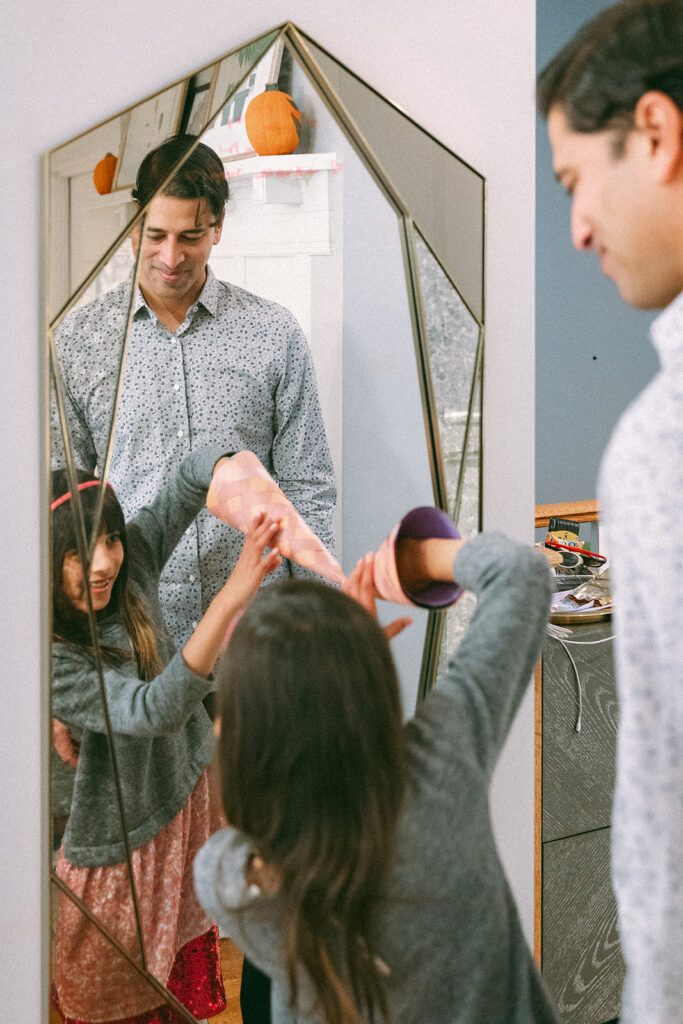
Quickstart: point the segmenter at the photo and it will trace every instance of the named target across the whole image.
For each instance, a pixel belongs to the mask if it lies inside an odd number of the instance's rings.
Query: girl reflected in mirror
[[[306,580],[279,582],[258,594],[237,624],[221,669],[219,758],[225,814],[232,825],[213,835],[195,860],[195,885],[202,903],[256,966],[271,977],[273,1023],[376,1024],[558,1024],[559,1020],[528,949],[493,839],[488,800],[492,772],[538,656],[548,615],[551,588],[547,563],[543,556],[498,534],[481,534],[471,540],[400,541],[395,552],[401,583],[415,593],[436,581],[457,582],[478,597],[474,617],[443,678],[404,725],[395,670],[385,634],[375,620],[372,555],[360,562],[340,591]]]
[[[140,952],[108,733],[108,719],[118,770],[147,968],[200,1020],[225,1008],[217,928],[197,901],[190,869],[196,851],[224,821],[218,800],[211,800],[208,769],[214,750],[213,725],[204,703],[215,688],[212,671],[230,622],[245,607],[263,580],[281,561],[273,542],[279,523],[262,514],[255,519],[233,573],[207,609],[181,653],[176,651],[163,625],[157,594],[159,575],[180,538],[204,504],[213,473],[224,453],[218,448],[207,448],[189,455],[151,503],[127,525],[114,491],[107,485],[95,549],[86,574],[79,556],[73,502],[64,470],[53,473],[52,531],[53,579],[52,713],[77,744],[76,769],[71,809],[55,871],[139,964]],[[138,1024],[176,1024],[179,1018],[88,920],[63,893],[59,899],[54,952],[54,1000],[66,1022],[134,1021]],[[101,482],[79,471],[78,488],[86,535],[92,533]],[[102,681],[88,613],[91,608],[102,662]]]

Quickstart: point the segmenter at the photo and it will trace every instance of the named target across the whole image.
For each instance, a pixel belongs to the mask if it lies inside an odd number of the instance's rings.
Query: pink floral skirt
[[[200,1019],[217,1013],[225,1007],[217,933],[197,900],[193,887],[192,864],[196,853],[210,835],[226,824],[216,800],[211,798],[208,770],[201,775],[184,809],[148,843],[132,851],[131,857],[148,970]],[[169,1007],[159,1008],[160,996],[63,892],[59,898],[53,962],[55,1001],[66,1019],[81,1022],[117,1022],[135,1018],[137,1024],[175,1024],[176,1016]],[[67,861],[61,851],[55,871],[96,916],[137,963],[141,960],[126,863],[100,867],[75,867]]]

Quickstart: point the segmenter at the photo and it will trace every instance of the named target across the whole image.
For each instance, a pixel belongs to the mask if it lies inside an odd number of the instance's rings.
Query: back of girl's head
[[[87,637],[88,633],[83,614],[75,609],[64,592],[62,568],[67,551],[79,551],[73,501],[71,496],[52,510],[52,558],[54,631],[59,635],[71,638],[75,632]],[[125,521],[121,507],[111,487],[107,485],[98,533],[120,534],[124,551],[124,560],[113,588],[108,608],[113,612],[117,610],[126,587],[127,577]],[[100,490],[98,485],[78,491],[85,525],[86,543],[90,541]],[[71,492],[66,470],[62,469],[52,472],[52,500],[56,500]],[[75,470],[79,484],[93,479],[92,474],[81,470]]]
[[[246,612],[233,633],[222,667],[221,714],[221,753],[225,807],[228,819],[280,860],[301,844],[338,849],[356,842],[374,805],[379,803],[391,816],[400,800],[403,751],[400,699],[395,670],[386,639],[375,620],[355,601],[332,587],[310,581],[292,580],[263,589]]]
[[[350,1008],[379,1006],[384,1015],[387,1007],[372,955],[372,926],[391,856],[394,830],[403,797],[405,772],[403,729],[397,677],[386,638],[374,619],[355,601],[332,587],[311,581],[291,580],[262,589],[236,626],[221,666],[221,726],[220,755],[224,805],[228,820],[250,838],[260,855],[280,870],[287,917],[285,944],[290,987],[296,992],[295,963],[304,963],[313,982],[327,1022],[356,1019]]]

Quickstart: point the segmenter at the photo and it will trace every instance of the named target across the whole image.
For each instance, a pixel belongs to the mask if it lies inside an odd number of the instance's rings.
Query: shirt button
[[[188,536],[189,535],[193,532],[193,527],[191,526],[185,530],[185,532]]]
[[[178,391],[180,388],[180,384],[176,382],[173,387],[175,391]]]
[[[198,625],[198,623],[197,621],[193,621],[192,625],[194,630],[195,629],[196,629]]]
[[[178,431],[177,436],[180,438],[182,438],[183,434],[183,430],[181,429],[179,430]]]
[[[195,576],[192,574],[189,575],[189,580],[190,582],[194,582],[195,580]]]

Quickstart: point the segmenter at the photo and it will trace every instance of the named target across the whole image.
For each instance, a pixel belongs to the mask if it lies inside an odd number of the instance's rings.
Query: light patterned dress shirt
[[[220,442],[227,453],[247,449],[256,454],[324,544],[334,551],[332,520],[336,490],[309,346],[295,318],[284,307],[229,284],[219,282],[209,269],[204,288],[174,335],[156,317],[136,288],[132,328],[125,366],[109,478],[128,519],[154,498],[162,483],[190,451]],[[77,466],[92,471],[104,463],[132,282],[131,278],[92,303],[66,316],[55,337],[64,384],[72,448]],[[160,597],[166,622],[177,647],[185,644],[209,603],[227,579],[241,551],[243,535],[215,519],[204,509],[186,532],[161,576]],[[52,455],[54,467],[64,464],[63,444],[53,404]],[[312,575],[300,567],[285,562],[273,576]]]
[[[617,636],[615,643],[619,717],[616,784],[612,826],[612,872],[618,907],[620,935],[627,972],[620,1019],[623,1024],[668,1024],[683,1020],[683,292],[652,324],[652,339],[660,358],[660,371],[620,419],[606,451],[600,473],[601,518],[607,532]]]

